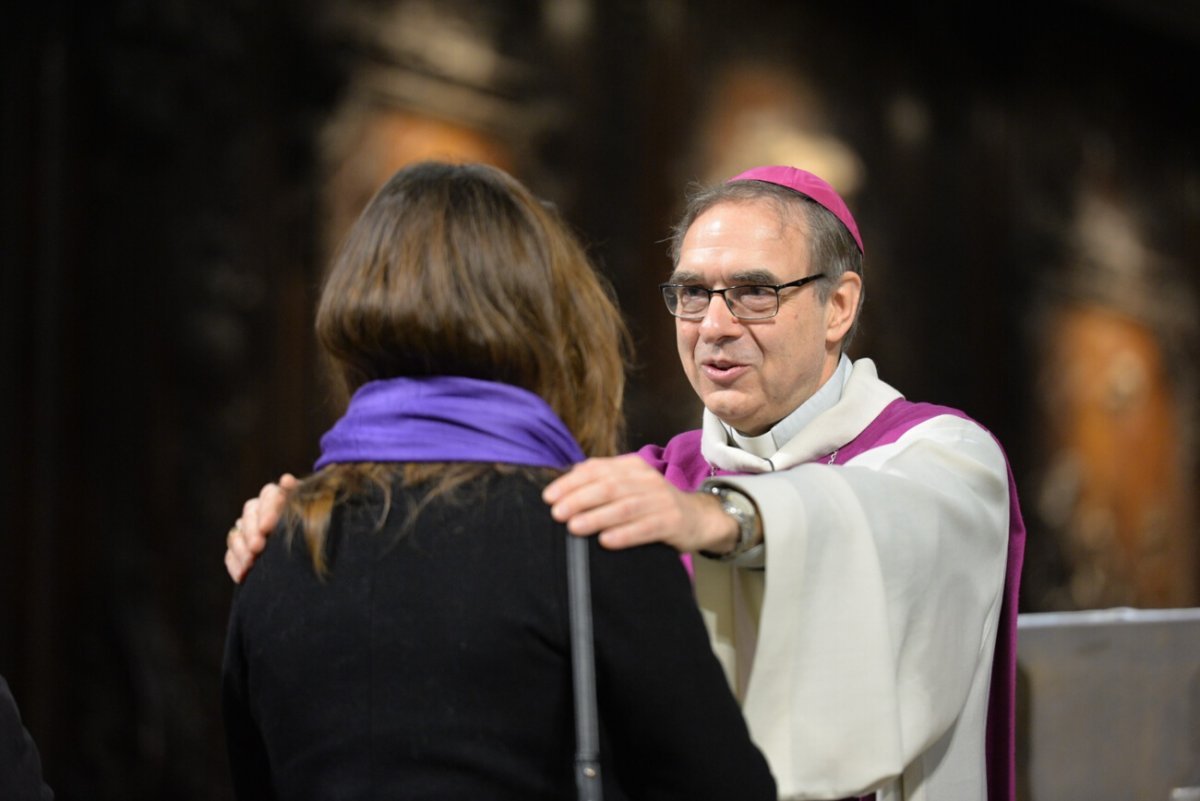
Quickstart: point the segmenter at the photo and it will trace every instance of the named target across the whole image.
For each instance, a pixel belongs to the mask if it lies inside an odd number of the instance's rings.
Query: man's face
[[[825,304],[818,300],[818,281],[803,287],[781,290],[779,312],[773,319],[746,321],[735,318],[719,295],[713,297],[702,320],[676,319],[677,344],[682,364],[691,384],[707,408],[738,431],[750,435],[760,435],[807,400],[837,368],[840,341],[850,324],[839,311],[843,300],[838,293]],[[805,224],[798,215],[781,220],[775,206],[766,201],[720,203],[699,216],[686,232],[671,283],[692,284],[714,289],[746,284],[783,284],[811,274]]]

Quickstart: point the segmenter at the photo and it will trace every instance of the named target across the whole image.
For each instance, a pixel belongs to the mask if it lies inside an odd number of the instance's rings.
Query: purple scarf
[[[572,435],[548,404],[536,394],[508,384],[456,376],[415,377],[371,381],[356,390],[345,413],[321,439],[321,454],[313,469],[333,463],[360,462],[491,462],[541,467],[566,467],[586,457]]]

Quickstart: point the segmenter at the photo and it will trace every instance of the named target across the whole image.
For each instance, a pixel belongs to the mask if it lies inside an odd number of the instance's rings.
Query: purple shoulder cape
[[[992,801],[1013,801],[1015,794],[1016,667],[1018,598],[1025,543],[1025,529],[1012,472],[1005,453],[1010,499],[1010,525],[1005,586],[993,663],[986,733],[986,755],[988,798]],[[868,450],[892,443],[917,424],[938,416],[947,415],[971,419],[959,410],[927,403],[915,403],[901,398],[890,403],[855,439],[838,449],[833,464],[843,464]],[[672,438],[665,447],[647,445],[636,453],[680,489],[693,492],[711,475],[730,475],[731,471],[713,470],[701,454],[701,430],[691,430]]]

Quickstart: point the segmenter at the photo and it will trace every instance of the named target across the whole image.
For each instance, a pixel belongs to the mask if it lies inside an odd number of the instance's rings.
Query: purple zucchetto
[[[857,244],[861,253],[865,254],[861,236],[857,225],[845,202],[829,183],[812,173],[797,168],[786,166],[760,166],[741,173],[729,179],[729,181],[756,180],[774,184],[788,188],[808,197],[836,216],[848,230]]]

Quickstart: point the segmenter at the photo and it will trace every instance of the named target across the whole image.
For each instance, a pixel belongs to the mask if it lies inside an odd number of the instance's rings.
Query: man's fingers
[[[280,483],[267,483],[260,491],[258,498],[247,502],[244,514],[249,525],[245,527],[264,538],[272,533],[279,522],[289,493],[298,484],[298,480],[290,474],[284,474],[280,479]],[[257,537],[251,537],[252,544],[257,542]],[[253,520],[248,516],[252,506]]]
[[[244,534],[257,529],[259,525],[259,513],[258,511],[260,503],[259,498],[255,497],[244,502],[241,514],[234,526]]]
[[[654,505],[657,500],[653,495],[640,492],[633,487],[619,488],[614,485],[601,483],[584,486],[552,507],[552,516],[566,524],[572,534],[585,535],[611,530],[637,522],[649,521],[654,512]]]
[[[645,517],[632,520],[627,523],[607,528],[601,531],[598,537],[600,544],[605,548],[611,550],[618,550],[660,541],[659,528],[653,525],[650,519]]]
[[[635,454],[621,457],[585,460],[547,486],[542,496],[551,506],[551,517],[566,524],[572,534],[583,536],[599,533],[602,546],[617,549],[658,541],[680,541],[684,535],[679,532],[680,512],[676,497],[680,494],[657,472]]]
[[[226,543],[227,548],[224,559],[227,570],[231,578],[238,583],[243,579],[253,558],[246,541],[245,533],[242,529],[243,519],[239,519],[227,534]]]
[[[240,563],[231,550],[227,550],[224,558],[224,562],[231,579],[236,583],[240,583],[244,577],[246,572],[244,565]]]
[[[550,509],[552,517],[559,522],[573,521],[576,527],[570,529],[577,533],[595,533],[584,529],[590,519],[588,512],[608,503],[610,499],[607,487],[603,482],[592,482],[579,485],[564,494],[559,494]]]
[[[278,484],[270,483],[263,486],[258,497],[247,500],[244,504],[241,515],[227,533],[226,542],[225,564],[230,577],[239,584],[248,572],[255,559],[265,548],[267,539],[274,530],[281,517],[288,493],[298,485],[299,481],[289,472],[280,477]]]
[[[641,458],[635,455],[625,455],[617,457],[590,458],[573,466],[570,470],[549,483],[543,492],[543,500],[552,505],[564,497],[583,487],[605,481],[625,481],[646,470],[652,470]]]
[[[592,460],[588,460],[574,466],[567,472],[551,481],[544,489],[542,496],[545,502],[552,505],[591,481]]]

